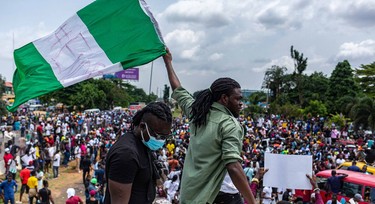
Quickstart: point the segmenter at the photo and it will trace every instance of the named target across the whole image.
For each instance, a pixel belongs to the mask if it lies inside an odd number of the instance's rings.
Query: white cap
[[[10,149],[9,148],[5,148],[5,152],[8,153],[10,152]]]
[[[67,191],[67,197],[69,198],[75,195],[75,191],[74,188],[68,188]]]

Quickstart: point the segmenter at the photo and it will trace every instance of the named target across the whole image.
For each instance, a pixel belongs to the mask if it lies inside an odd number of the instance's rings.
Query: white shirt
[[[340,159],[339,157],[336,161],[336,163],[338,166],[345,162],[346,161],[344,158]]]
[[[58,153],[59,154],[55,154],[53,162],[53,166],[58,167],[60,166],[60,154]]]
[[[222,184],[220,190],[221,191],[225,193],[234,194],[239,193],[239,192],[233,183],[230,177],[228,171],[225,176]]]
[[[43,171],[39,171],[41,172],[38,172],[36,176],[38,180],[38,188],[37,186],[38,191],[43,188],[43,181],[44,175]]]
[[[49,147],[48,150],[49,155],[51,159],[54,157],[55,149],[54,147]]]
[[[76,158],[81,158],[81,150],[79,146],[76,146],[74,151],[75,157]]]
[[[179,185],[179,182],[176,181],[172,182],[172,180],[167,180],[164,184],[164,188],[167,189],[167,197],[170,202],[172,202],[173,199],[175,194],[178,189]]]
[[[270,187],[264,187],[263,189],[263,193],[265,193],[264,197],[265,197],[267,198],[263,198],[263,200],[262,204],[270,204],[272,203],[272,199],[268,199],[272,196],[272,188]]]

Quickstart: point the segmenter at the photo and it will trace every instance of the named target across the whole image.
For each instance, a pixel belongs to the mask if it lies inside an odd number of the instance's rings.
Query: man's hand
[[[259,169],[256,174],[254,178],[259,179],[257,180],[261,180],[266,172],[268,172],[268,169],[266,169],[262,167],[262,168]]]
[[[316,180],[316,176],[315,175],[311,176],[308,174],[306,174],[306,177],[309,179],[310,183],[314,189],[317,187]]]
[[[170,51],[169,52],[169,48],[166,48],[166,53],[163,57],[163,59],[166,64],[171,62],[172,60],[172,55]]]
[[[171,85],[172,90],[174,90],[179,87],[181,87],[181,84],[175,72],[174,71],[172,63],[172,55],[169,49],[167,47],[166,49],[166,53],[163,57],[165,65],[167,70],[169,81]]]

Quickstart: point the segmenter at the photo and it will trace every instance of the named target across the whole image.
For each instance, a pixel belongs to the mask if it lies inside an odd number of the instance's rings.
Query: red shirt
[[[70,198],[66,200],[66,204],[77,204],[81,202],[83,203],[83,202],[80,197],[76,196],[74,196],[70,197]]]
[[[37,133],[41,135],[43,135],[43,127],[40,125],[38,125],[37,128]]]
[[[20,172],[20,176],[22,184],[27,184],[27,182],[30,176],[30,170],[26,168],[22,169]]]
[[[5,153],[3,159],[4,157],[5,166],[9,165],[8,164],[8,162],[10,159],[14,159],[13,158],[12,154],[8,153]]]

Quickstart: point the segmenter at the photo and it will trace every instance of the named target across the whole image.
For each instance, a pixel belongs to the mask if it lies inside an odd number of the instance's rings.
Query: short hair
[[[172,123],[172,116],[170,108],[164,103],[162,102],[152,102],[147,105],[147,106],[140,110],[134,115],[131,128],[134,129],[134,127],[139,125],[144,115],[145,114],[149,113],[166,122],[171,123]]]

